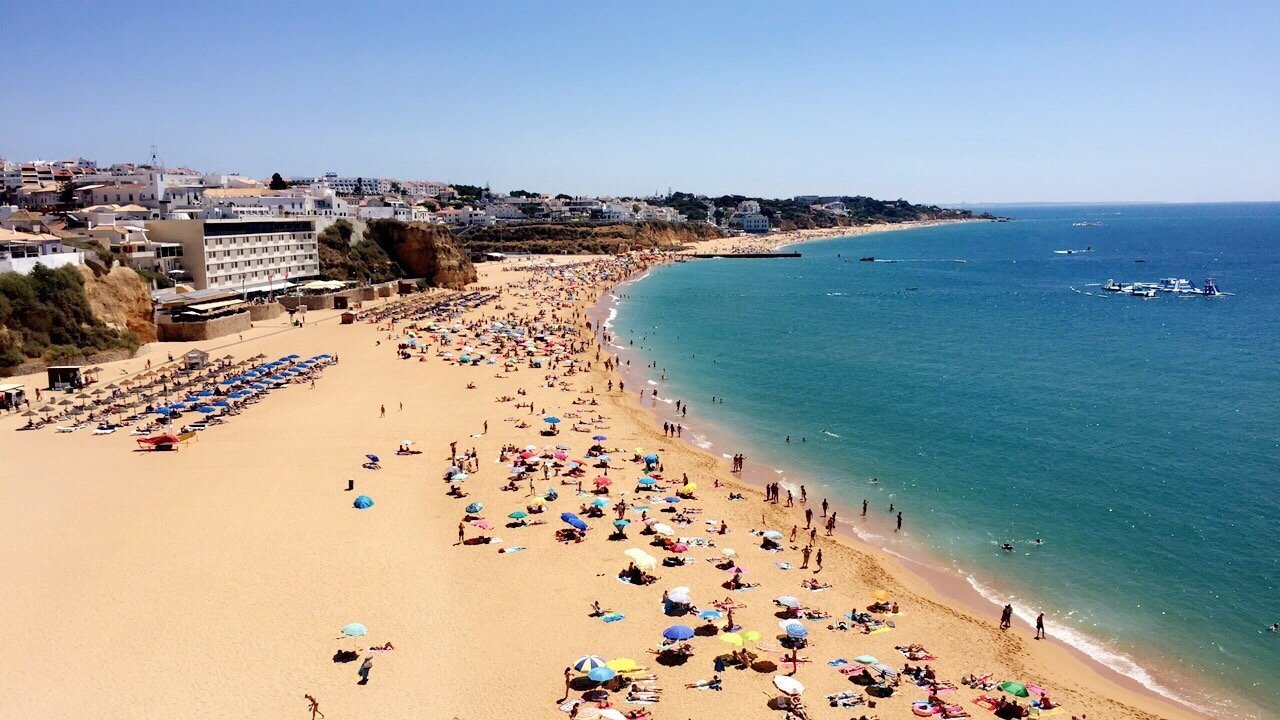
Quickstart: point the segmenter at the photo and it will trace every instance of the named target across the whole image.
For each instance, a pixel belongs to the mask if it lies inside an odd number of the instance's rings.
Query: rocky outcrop
[[[444,226],[419,223],[405,223],[392,220],[377,220],[369,223],[364,232],[365,239],[376,243],[402,271],[405,277],[422,278],[431,286],[459,289],[477,280],[477,273],[468,256],[459,246],[453,234]]]
[[[673,249],[699,241],[724,236],[718,228],[702,223],[641,222],[633,223],[521,225],[471,229],[461,234],[460,241],[472,252],[515,252],[569,254],[609,254],[640,249]]]
[[[156,330],[152,320],[152,304],[147,284],[136,272],[129,268],[117,266],[102,274],[96,274],[91,268],[82,265],[78,267],[84,279],[85,293],[94,316],[108,326],[118,330],[132,332],[142,344],[156,340]]]

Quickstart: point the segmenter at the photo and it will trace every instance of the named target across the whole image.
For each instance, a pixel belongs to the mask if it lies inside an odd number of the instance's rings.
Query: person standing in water
[[[902,521],[903,523],[902,515],[902,511],[898,511],[896,519],[896,527],[895,532],[900,531],[902,527]]]
[[[868,508],[868,502],[865,498],[862,502],[862,515],[864,518],[867,514]]]
[[[1000,630],[1006,630],[1010,628],[1012,619],[1013,609],[1011,604],[1006,604],[1002,611],[1000,623]]]
[[[1045,633],[1044,618],[1043,612],[1038,614],[1035,622],[1036,632],[1035,639],[1046,639],[1047,637]]]

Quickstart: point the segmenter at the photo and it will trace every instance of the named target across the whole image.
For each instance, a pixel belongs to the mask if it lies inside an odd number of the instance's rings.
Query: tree
[[[354,195],[364,195],[363,184],[363,177],[357,177],[354,188]]]
[[[288,183],[283,179],[279,172],[277,172],[272,175],[268,188],[272,190],[283,190],[289,187]]]
[[[61,207],[66,208],[74,207],[75,202],[74,187],[70,181],[63,181],[59,186],[59,203]]]

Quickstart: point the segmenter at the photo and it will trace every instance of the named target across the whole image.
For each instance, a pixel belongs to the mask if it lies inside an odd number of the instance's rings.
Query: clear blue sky
[[[849,193],[932,202],[1280,200],[1280,4],[1271,1],[1185,4],[1168,2],[708,3],[305,2],[218,3],[4,2],[6,78],[0,91],[0,157],[52,159],[80,155],[103,161],[143,161],[154,142],[166,164],[251,174],[393,176],[573,193],[641,194],[661,189],[774,196]]]

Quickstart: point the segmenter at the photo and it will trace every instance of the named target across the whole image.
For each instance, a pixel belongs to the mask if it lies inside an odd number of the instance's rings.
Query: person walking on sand
[[[369,675],[372,664],[372,655],[365,657],[358,670],[358,674],[361,679],[358,683],[360,685],[367,685],[369,681]]]
[[[318,717],[322,719],[326,716],[319,709],[318,702],[312,695],[308,694],[304,695],[304,697],[309,703],[308,709],[311,713],[311,720],[317,720]]]
[[[1038,615],[1035,622],[1036,632],[1035,639],[1046,639],[1047,637],[1045,633],[1044,620],[1044,615],[1042,611]]]
[[[817,568],[814,572],[816,573],[821,572],[823,564],[823,553],[820,547],[816,553],[815,559]]]
[[[809,564],[811,549],[809,546],[805,546],[802,550],[802,564],[799,569],[807,569]]]
[[[811,508],[805,508],[806,525],[806,529],[811,528],[812,522],[813,512]]]
[[[828,509],[829,505],[827,499],[824,498],[821,503],[822,512],[822,516],[826,517],[828,513]]]
[[[380,405],[380,418],[385,418],[385,405]]]
[[[465,537],[465,523],[460,522],[458,526],[458,540],[456,544],[459,545],[463,544]]]
[[[1000,623],[1000,630],[1006,630],[1010,628],[1013,611],[1012,604],[1006,604],[1002,611]]]

